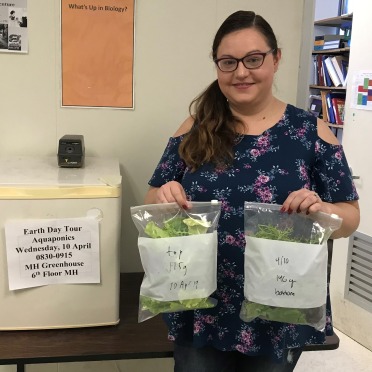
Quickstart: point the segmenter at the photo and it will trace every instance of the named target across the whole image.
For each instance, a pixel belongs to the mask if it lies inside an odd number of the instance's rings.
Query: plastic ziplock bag
[[[258,317],[262,319],[287,323],[309,325],[318,330],[324,329],[326,321],[327,273],[327,260],[328,254],[327,241],[333,232],[341,226],[342,219],[336,215],[331,215],[321,212],[311,214],[297,213],[289,214],[280,211],[282,205],[245,202],[244,211],[244,218],[246,245],[245,252],[245,278],[244,289],[245,299],[242,304],[240,318],[244,321],[248,322]]]
[[[181,208],[175,203],[154,204],[132,207],[131,212],[132,219],[139,232],[138,245],[141,261],[145,274],[141,285],[140,292],[138,321],[142,322],[160,313],[173,312],[214,307],[218,301],[209,296],[217,289],[217,227],[221,209],[221,203],[217,201],[209,202],[192,202],[190,209],[186,210]]]

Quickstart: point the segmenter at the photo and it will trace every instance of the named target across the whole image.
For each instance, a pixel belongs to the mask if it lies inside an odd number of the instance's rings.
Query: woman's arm
[[[321,209],[328,213],[334,213],[343,218],[343,222],[341,228],[333,233],[332,238],[348,237],[356,230],[359,225],[360,220],[360,216],[359,203],[356,201],[348,201],[346,202],[340,202],[332,204],[330,203],[322,202],[323,205]],[[322,120],[318,119],[318,134],[320,138],[329,143],[338,145],[339,143],[337,139],[326,123]]]
[[[314,213],[318,211],[321,211],[328,214],[335,214],[342,218],[343,220],[341,227],[332,234],[333,239],[350,236],[355,231],[359,225],[360,219],[360,213],[358,201],[349,201],[333,203],[325,202],[320,199],[318,195],[310,190],[305,189],[301,189],[291,193],[283,204],[282,211],[290,212],[290,213],[298,211],[299,212]],[[319,119],[318,120],[318,136],[325,141],[334,145],[339,145],[338,140],[325,122]]]
[[[183,208],[187,209],[189,206],[185,192],[182,186],[179,182],[174,181],[170,181],[160,187],[150,187],[145,197],[145,204],[168,203],[172,202],[176,202]],[[173,137],[177,137],[186,133],[190,130],[195,120],[190,116],[183,122],[173,136]]]
[[[325,205],[320,209],[323,210],[326,208],[330,214],[334,213],[343,219],[341,227],[332,234],[331,238],[335,239],[349,236],[358,228],[360,220],[360,214],[359,205],[357,201],[351,201],[347,202],[329,203],[323,202],[321,203]]]
[[[293,213],[315,213],[319,211],[329,214],[335,214],[343,219],[341,227],[332,234],[333,239],[350,236],[357,228],[359,224],[360,218],[359,205],[357,201],[352,201],[332,203],[322,201],[316,193],[310,190],[304,188],[290,193],[289,195],[283,204],[282,208],[282,212]]]

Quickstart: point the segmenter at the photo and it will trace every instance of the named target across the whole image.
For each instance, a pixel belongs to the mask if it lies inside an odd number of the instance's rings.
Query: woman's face
[[[261,104],[272,98],[272,87],[274,75],[277,70],[280,57],[280,52],[279,50],[276,57],[271,53],[267,54],[261,67],[254,69],[247,69],[240,61],[236,70],[231,72],[222,72],[217,67],[217,76],[220,89],[228,100],[232,108],[242,105]],[[266,40],[261,33],[252,28],[232,32],[222,39],[217,51],[217,59],[231,57],[239,59],[253,53],[266,53],[271,49]]]

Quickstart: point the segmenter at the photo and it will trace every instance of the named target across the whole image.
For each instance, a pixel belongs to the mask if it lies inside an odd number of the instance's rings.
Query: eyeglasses
[[[218,68],[223,72],[233,72],[238,68],[239,62],[242,62],[245,68],[250,69],[256,69],[262,66],[267,55],[274,52],[276,49],[274,48],[265,53],[253,53],[239,59],[231,57],[226,57],[214,60]]]

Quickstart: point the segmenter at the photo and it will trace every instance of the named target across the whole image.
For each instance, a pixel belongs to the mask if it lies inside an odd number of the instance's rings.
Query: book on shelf
[[[327,108],[329,123],[336,124],[342,124],[343,122],[343,114],[341,110],[341,106],[337,106],[337,110],[334,106],[335,102],[338,105],[339,102],[341,105],[341,100],[345,100],[346,93],[344,92],[327,92],[326,95]],[[335,99],[339,99],[340,101],[335,100]],[[338,117],[337,119],[337,115],[338,113]],[[341,119],[342,116],[342,121]]]
[[[323,50],[324,40],[318,40],[320,41],[315,41],[313,47],[313,49],[314,51]]]
[[[337,49],[339,49],[341,44],[340,43],[342,42],[338,41],[333,41],[335,42],[325,42],[322,48],[322,50]]]
[[[345,45],[345,41],[347,43],[350,37],[344,34],[332,34],[328,35],[321,35],[315,36],[314,43],[314,50],[318,51],[321,50],[333,49],[337,49]]]
[[[337,42],[324,43],[321,45],[314,45],[314,51],[328,50],[333,49],[339,49],[341,45],[339,41],[338,42],[336,41]]]
[[[348,66],[348,58],[342,55],[336,55],[331,57],[332,65],[333,63],[334,69],[335,69],[339,79],[340,79],[342,86],[345,86],[346,84],[346,72],[344,67],[343,64],[347,64]]]
[[[328,113],[327,98],[327,92],[325,91],[321,91],[322,107],[322,117],[324,121],[329,122],[330,120]]]
[[[329,58],[329,56],[327,55],[323,55],[323,71],[324,69],[325,82],[327,87],[331,87],[335,85],[334,84],[329,72],[329,68],[327,66],[327,61]]]
[[[324,78],[324,85],[328,87],[334,86],[333,85],[333,83],[330,77],[326,64],[326,59],[329,57],[325,55],[322,55],[322,66]]]
[[[313,54],[313,68],[312,81],[314,85],[329,87],[346,87],[346,80],[348,64],[348,58],[344,56],[340,55],[320,54]]]
[[[345,83],[346,85],[346,80],[348,73],[349,61],[347,60],[343,60],[342,63],[342,71],[345,79]]]
[[[336,124],[343,125],[344,121],[344,116],[345,102],[345,98],[339,98],[335,97],[330,101],[332,101],[332,105],[334,110]]]
[[[316,55],[317,73],[319,86],[325,86],[324,74],[323,65],[323,59],[321,54],[317,55]]]
[[[338,87],[343,85],[341,80],[340,79],[332,62],[331,56],[327,57],[324,60],[328,75],[329,75],[330,79],[335,87]]]
[[[313,55],[313,65],[312,80],[312,84],[315,85],[319,85],[318,69],[317,64],[317,55]]]
[[[335,124],[335,118],[334,111],[332,105],[331,96],[329,92],[328,92],[326,96],[327,105],[327,109],[328,113],[329,123],[334,124]]]
[[[310,112],[315,116],[319,118],[322,112],[322,99],[320,95],[310,95],[309,100],[309,112]]]
[[[336,34],[328,34],[326,35],[321,35],[315,36],[314,40],[317,41],[322,40],[327,41],[331,41],[340,40],[344,39],[345,36],[344,35]]]

